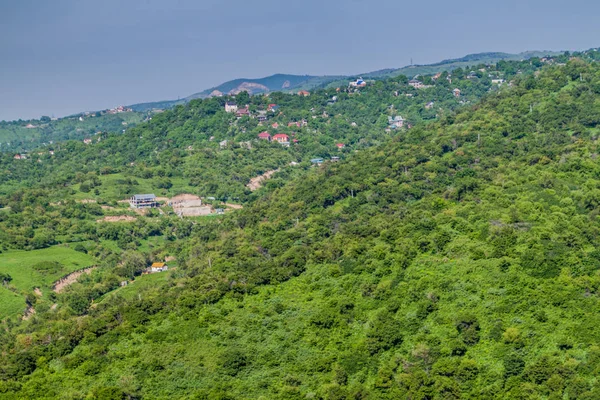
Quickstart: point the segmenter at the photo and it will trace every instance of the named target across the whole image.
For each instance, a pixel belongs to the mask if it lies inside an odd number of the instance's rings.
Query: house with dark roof
[[[225,105],[225,111],[229,113],[233,112],[237,112],[238,108],[237,104],[233,102],[226,102]]]

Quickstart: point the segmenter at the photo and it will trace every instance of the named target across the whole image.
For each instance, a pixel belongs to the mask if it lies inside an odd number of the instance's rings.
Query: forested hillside
[[[63,187],[68,191],[80,184],[92,189],[90,196],[100,201],[123,199],[104,193],[100,176],[119,174],[133,182],[137,179],[153,179],[155,192],[170,186],[175,191],[188,191],[191,185],[198,195],[245,201],[251,194],[246,185],[250,179],[267,171],[285,167],[291,162],[307,162],[316,157],[328,160],[332,157],[345,157],[355,151],[383,143],[400,131],[450,114],[461,107],[469,106],[489,93],[508,89],[510,82],[518,76],[536,71],[546,65],[539,60],[516,62],[502,62],[495,65],[480,65],[470,70],[457,69],[449,73],[442,73],[435,79],[431,76],[419,77],[422,88],[410,87],[408,78],[403,75],[369,84],[359,88],[349,87],[347,81],[342,87],[316,90],[306,97],[291,94],[273,93],[268,96],[249,96],[244,92],[237,95],[235,101],[242,107],[247,104],[250,116],[236,117],[235,113],[225,113],[224,102],[234,100],[229,97],[194,100],[187,104],[152,116],[152,120],[118,133],[104,133],[92,136],[88,146],[82,142],[58,142],[33,151],[23,160],[12,160],[16,153],[0,153],[0,193],[11,193],[16,187],[25,186]],[[278,143],[256,140],[260,132],[267,132],[272,136],[279,133],[287,135],[291,143],[290,147],[283,147]],[[389,118],[402,117],[405,125],[397,130],[389,129]],[[126,185],[118,191],[121,196],[135,193],[135,185]],[[276,112],[267,110],[270,103],[279,106]],[[66,195],[53,190],[59,200]],[[261,112],[266,120],[261,123],[257,117]],[[454,89],[460,89],[460,96],[453,95]],[[340,151],[338,144],[345,146]]]
[[[122,135],[108,135],[94,145],[63,143],[53,156],[24,160],[3,159],[0,242],[4,253],[60,245],[95,258],[97,268],[60,293],[36,295],[30,287],[26,303],[38,311],[26,321],[5,318],[1,332],[0,395],[5,398],[121,399],[126,398],[269,399],[445,399],[449,398],[594,399],[600,397],[599,299],[600,167],[598,163],[600,125],[600,65],[574,57],[564,65],[499,64],[513,85],[491,90],[490,76],[469,77],[469,71],[452,71],[452,85],[445,77],[426,89],[409,88],[403,76],[350,92],[317,91],[306,97],[278,94],[266,99],[237,97],[256,109],[273,102],[281,109],[268,123],[308,120],[308,127],[294,128],[299,144],[288,147],[254,139],[264,128],[248,117],[238,119],[222,110],[221,99],[202,100],[164,113]],[[96,223],[94,219],[114,211],[101,206],[104,197],[119,197],[103,180],[117,172],[125,186],[135,187],[134,180],[183,180],[201,193],[235,193],[247,203],[244,209],[216,218],[183,219],[154,212],[130,222]],[[246,175],[300,161],[298,168],[285,168],[270,185],[252,195],[243,189]],[[414,123],[412,128],[385,132],[390,104]],[[165,273],[139,276],[151,261],[175,257],[177,267]],[[341,154],[344,160],[311,168],[305,158]],[[444,105],[436,120],[425,119],[427,95]],[[83,183],[97,198],[98,203],[75,201]],[[41,275],[69,269],[59,264],[35,265]],[[17,291],[10,276],[2,275],[3,290]],[[340,153],[334,144],[342,139],[349,146]],[[462,90],[460,100],[450,92],[456,85]],[[251,149],[238,144],[251,140]]]
[[[104,112],[97,112],[56,119],[45,116],[38,120],[0,121],[0,151],[7,152],[11,151],[18,152],[23,152],[44,146],[51,146],[56,142],[70,140],[81,140],[94,137],[97,133],[116,132],[121,132],[125,129],[143,121],[148,116],[144,113],[126,112],[111,114]]]

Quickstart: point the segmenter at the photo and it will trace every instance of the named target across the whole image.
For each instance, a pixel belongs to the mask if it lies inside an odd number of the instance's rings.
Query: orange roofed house
[[[150,273],[163,272],[168,270],[168,266],[163,262],[156,262],[152,264],[150,268]]]
[[[306,97],[306,96],[310,96],[310,92],[309,92],[305,90],[302,90],[298,92],[298,95]]]

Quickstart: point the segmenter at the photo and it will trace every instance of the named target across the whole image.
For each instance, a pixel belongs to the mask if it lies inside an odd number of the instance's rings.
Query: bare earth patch
[[[67,287],[72,284],[76,282],[79,277],[84,274],[89,274],[98,267],[94,266],[78,271],[76,271],[68,275],[56,282],[53,287],[54,288],[54,292],[59,293],[63,291]]]
[[[262,185],[262,182],[268,179],[275,173],[279,171],[279,169],[275,169],[277,170],[272,170],[268,171],[263,174],[253,178],[250,181],[246,186],[252,191],[258,190]]]

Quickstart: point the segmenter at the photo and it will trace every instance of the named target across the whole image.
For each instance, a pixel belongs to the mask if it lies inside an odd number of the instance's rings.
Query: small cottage
[[[151,273],[163,272],[168,270],[168,266],[163,262],[156,262],[152,264],[149,270],[150,274]]]

